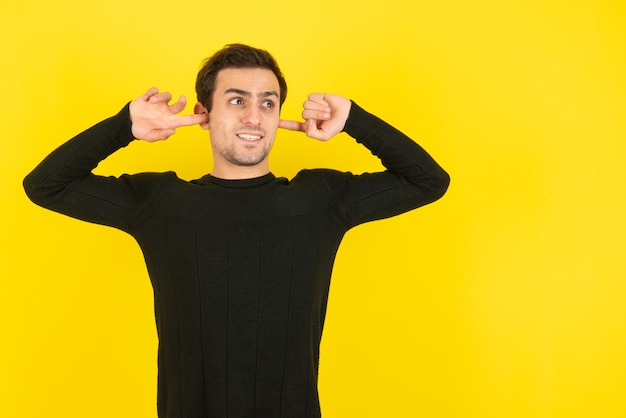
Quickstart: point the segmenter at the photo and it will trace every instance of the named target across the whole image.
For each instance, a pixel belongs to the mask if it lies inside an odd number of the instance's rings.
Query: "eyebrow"
[[[251,97],[252,95],[253,94],[247,91],[235,88],[230,88],[225,91],[225,95],[231,93],[239,94],[240,95],[246,97]],[[271,96],[274,96],[278,98],[279,96],[277,92],[273,90],[270,91],[262,92],[258,94],[257,95],[258,98],[263,98]]]

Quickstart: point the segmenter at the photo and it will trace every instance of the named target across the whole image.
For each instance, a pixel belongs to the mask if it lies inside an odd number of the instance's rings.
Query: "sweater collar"
[[[199,181],[201,183],[208,184],[208,183],[223,187],[232,188],[251,188],[261,186],[271,182],[276,179],[273,173],[269,173],[262,176],[253,178],[232,180],[230,179],[222,179],[208,174],[202,177]]]

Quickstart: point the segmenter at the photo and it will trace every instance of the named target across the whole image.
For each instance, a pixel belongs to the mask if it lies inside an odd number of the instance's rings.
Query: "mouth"
[[[262,139],[263,137],[262,135],[254,134],[241,133],[237,134],[237,137],[245,141],[252,142],[258,141]]]

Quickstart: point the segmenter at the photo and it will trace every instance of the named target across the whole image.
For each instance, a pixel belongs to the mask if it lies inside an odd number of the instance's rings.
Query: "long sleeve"
[[[154,182],[136,181],[148,175],[132,176],[106,177],[93,174],[92,170],[103,160],[114,152],[128,145],[133,139],[128,104],[116,115],[104,120],[76,136],[52,152],[25,178],[23,183],[27,195],[34,203],[51,210],[86,221],[103,224],[123,229],[127,229],[140,209],[145,196],[151,192]]]
[[[320,349],[333,264],[344,233],[356,224],[399,214],[435,200],[445,192],[449,176],[421,147],[386,123],[353,105],[345,130],[382,160],[387,170],[378,173],[355,175],[334,170],[301,170],[291,181],[271,175],[241,180],[220,180],[209,175],[189,183],[177,178],[174,173],[146,173],[105,178],[91,173],[101,160],[132,141],[128,108],[87,130],[52,152],[23,182],[30,198],[40,205],[80,219],[110,225],[130,232],[142,249],[154,291],[159,350],[158,412],[161,417],[321,417],[317,386]]]
[[[444,195],[450,182],[449,175],[423,148],[397,129],[353,103],[344,131],[367,148],[380,159],[386,170],[378,173],[367,173],[355,176],[346,176],[329,186],[338,197],[341,211],[346,222],[351,227],[361,223],[393,216],[433,202]]]

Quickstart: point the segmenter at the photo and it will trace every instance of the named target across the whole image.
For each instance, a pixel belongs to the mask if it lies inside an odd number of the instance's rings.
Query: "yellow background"
[[[48,152],[81,130],[114,113],[152,85],[194,98],[194,79],[201,60],[228,42],[244,42],[270,50],[278,59],[291,87],[282,116],[296,119],[307,93],[320,90],[346,95],[416,139],[452,174],[451,189],[441,201],[401,217],[361,226],[348,234],[338,255],[321,355],[320,388],[324,417],[520,417],[626,417],[626,163],[626,7],[621,0],[586,0],[292,1],[94,1],[20,2],[3,0],[0,9],[2,139],[0,143],[1,228],[0,277],[0,415],[6,418],[59,417],[155,418],[156,343],[150,286],[139,249],[130,237],[118,231],[73,220],[39,208],[27,201],[20,181]],[[98,171],[105,174],[174,169],[184,178],[197,178],[211,167],[207,134],[198,128],[186,128],[166,143],[134,143],[102,164]],[[271,162],[276,175],[292,176],[301,167],[329,167],[358,172],[381,167],[369,153],[343,136],[323,145],[295,133],[281,132]]]

